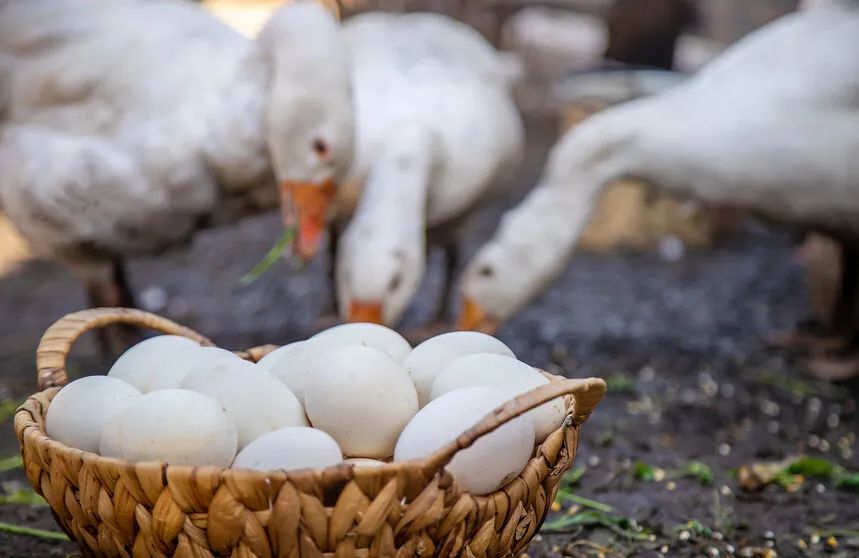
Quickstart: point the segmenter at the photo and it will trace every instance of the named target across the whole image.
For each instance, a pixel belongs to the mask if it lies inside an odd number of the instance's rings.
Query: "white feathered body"
[[[273,197],[268,159],[264,142],[261,77],[250,64],[252,43],[192,4],[169,0],[16,0],[0,10],[0,205],[40,254],[73,262],[99,255],[110,256],[162,249],[187,237],[202,219],[210,217],[225,196],[259,188],[260,200]]]
[[[730,49],[697,77],[662,94],[636,101],[598,115],[564,138],[556,149],[557,168],[548,175],[570,185],[569,195],[575,197],[578,179],[593,171],[593,186],[602,187],[606,179],[628,176],[646,179],[662,187],[711,202],[746,208],[787,223],[859,233],[859,55],[859,9],[833,8],[786,17]]]
[[[564,267],[603,188],[621,177],[641,179],[673,194],[686,195],[719,205],[739,207],[800,229],[820,229],[845,238],[859,234],[859,4],[854,0],[786,16],[735,44],[692,79],[662,93],[612,108],[592,117],[566,134],[553,149],[540,184],[520,205],[503,216],[498,231],[467,266],[462,284],[465,295],[502,320],[507,318],[550,283]]]
[[[669,124],[664,135],[654,133],[653,151],[676,146],[675,172],[688,171],[685,180],[696,195],[707,200],[750,208],[783,222],[859,234],[859,55],[859,8],[848,17],[829,10],[813,17],[798,16],[784,20],[770,34],[753,37],[745,48],[757,53],[757,57],[744,57],[742,49],[729,53],[690,86],[684,96],[682,89],[660,100],[666,107],[678,100],[679,119],[688,119],[685,131],[678,120],[676,129]],[[691,140],[696,128],[703,132],[696,148]],[[669,171],[666,177],[680,186],[680,180]],[[711,112],[706,106],[720,107]]]
[[[436,149],[432,180],[427,189],[427,220],[430,227],[457,216],[476,202],[500,172],[518,162],[522,147],[522,125],[509,91],[516,69],[471,28],[444,17],[432,14],[400,15],[373,13],[352,18],[345,23],[344,30],[351,56],[356,110],[356,154],[351,176],[362,183],[388,145],[402,129],[423,129],[433,137]]]
[[[370,319],[350,314],[353,303],[374,303],[382,308],[381,320],[391,325],[400,317],[420,285],[426,265],[426,247],[429,239],[451,249],[458,241],[471,210],[497,183],[500,176],[520,162],[523,143],[522,123],[510,92],[517,68],[471,28],[443,16],[427,14],[396,15],[376,13],[359,16],[343,24],[352,64],[356,120],[356,154],[350,176],[363,187],[362,198],[338,245],[337,286],[341,315],[346,319]]]

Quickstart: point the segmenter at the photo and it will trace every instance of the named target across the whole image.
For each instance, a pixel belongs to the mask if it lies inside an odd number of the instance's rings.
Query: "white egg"
[[[200,381],[200,375],[208,374],[214,377],[220,375],[226,370],[236,368],[250,369],[255,368],[254,364],[239,357],[233,353],[224,349],[213,347],[203,347],[190,354],[183,367],[178,371],[182,379],[178,387],[185,389],[193,389],[188,386],[190,381],[196,383]],[[194,380],[189,380],[190,376],[194,376]]]
[[[235,356],[231,353],[225,351],[229,356],[225,355],[221,356],[215,353],[204,355],[190,364],[181,385],[182,389],[190,389],[194,391],[202,391],[197,388],[205,388],[207,384],[221,379],[227,374],[232,373],[239,374],[251,371],[263,373],[256,368],[255,364]]]
[[[122,380],[134,386],[144,393],[158,389],[165,389],[178,387],[183,379],[182,372],[188,362],[193,351],[201,349],[200,345],[185,337],[173,335],[163,335],[147,339],[131,347],[123,353],[110,369],[108,376]]]
[[[302,404],[304,404],[304,396],[310,376],[310,361],[313,353],[306,341],[292,344],[280,354],[278,359],[270,365],[268,371],[276,377],[289,388]]]
[[[166,389],[145,394],[120,413],[113,422],[102,432],[103,454],[136,462],[145,461],[163,461],[171,465],[211,466],[229,466],[236,454],[238,437],[235,425],[215,400],[197,392],[181,389]]]
[[[416,388],[421,406],[426,405],[430,400],[430,389],[434,379],[446,366],[462,356],[478,353],[492,353],[515,357],[514,353],[501,341],[489,335],[477,332],[461,331],[443,334],[430,338],[413,349],[403,362]]]
[[[303,469],[304,468],[323,468],[339,464],[343,459],[341,451],[334,439],[326,433],[316,429],[307,427],[290,427],[271,432],[252,442],[237,455],[231,468],[238,469],[250,469],[262,471]]]
[[[304,342],[302,341],[298,341],[277,348],[267,354],[256,363],[258,367],[266,371],[270,371],[272,367],[277,361],[281,357],[285,354]]]
[[[133,386],[116,378],[101,376],[92,376],[78,379],[68,384],[57,393],[48,408],[46,419],[46,431],[50,437],[71,447],[91,452],[98,452],[100,435],[105,423],[109,422],[120,412],[142,396],[141,392]]]
[[[312,425],[330,434],[338,443],[346,455],[379,458],[391,456],[397,440],[403,428],[418,410],[417,396],[413,385],[402,366],[384,353],[370,347],[347,346],[314,361],[311,376],[305,395],[306,411]]]
[[[207,395],[219,403],[236,425],[238,436],[238,447],[241,449],[264,434],[289,426],[308,426],[303,407],[291,391],[274,376],[257,368],[253,363],[239,359],[232,360],[221,359],[209,361],[209,366],[199,366],[188,373],[181,387]]]
[[[192,353],[187,354],[187,365],[184,374],[191,372],[197,366],[205,364],[206,365],[221,362],[246,362],[252,364],[248,361],[246,361],[231,351],[217,347],[200,347]]]
[[[365,458],[349,458],[344,461],[344,463],[351,464],[358,468],[373,468],[385,465],[385,462],[373,459]]]
[[[397,444],[393,460],[402,461],[423,458],[450,442],[508,400],[507,396],[496,388],[485,386],[465,388],[451,392],[429,403],[408,423]],[[457,453],[446,468],[464,490],[480,495],[487,494],[501,487],[517,476],[524,468],[530,459],[534,445],[534,426],[529,416],[525,415],[512,420],[475,442],[472,446]]]
[[[397,362],[401,362],[411,352],[411,347],[407,340],[394,330],[381,325],[370,323],[347,323],[330,328],[319,333],[309,339],[315,353],[323,354],[348,345],[361,345],[373,348],[385,353]]]
[[[435,379],[430,390],[430,399],[433,400],[449,392],[466,387],[482,385],[489,385],[499,389],[510,399],[548,383],[548,379],[536,369],[511,357],[493,354],[475,354],[459,358],[446,367]],[[529,412],[535,427],[537,443],[542,442],[547,436],[561,425],[566,415],[566,408],[562,397],[558,397]]]
[[[118,414],[114,420],[104,424],[99,438],[98,447],[98,454],[105,457],[121,458],[122,453],[121,446],[121,434],[119,427]]]
[[[151,378],[148,391],[155,391],[161,389],[170,389],[181,388],[188,374],[195,370],[202,368],[210,368],[219,363],[246,362],[230,351],[216,347],[198,347],[184,353],[177,359],[171,362],[160,370],[155,372]]]
[[[241,357],[230,351],[219,347],[199,347],[193,355],[197,362],[201,361],[234,360],[245,362]]]

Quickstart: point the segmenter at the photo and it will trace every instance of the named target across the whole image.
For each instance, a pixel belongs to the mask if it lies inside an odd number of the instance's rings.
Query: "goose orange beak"
[[[368,322],[383,325],[383,308],[381,303],[373,302],[366,302],[353,300],[350,303],[347,322]]]
[[[477,331],[489,334],[494,334],[500,326],[499,320],[492,316],[479,304],[468,296],[462,298],[462,308],[458,323],[458,329]]]
[[[297,231],[294,248],[295,253],[305,260],[311,259],[318,250],[321,238],[327,226],[328,216],[337,192],[337,188],[332,180],[328,180],[320,184],[285,181],[281,183],[281,202],[283,218],[286,227],[297,225]]]

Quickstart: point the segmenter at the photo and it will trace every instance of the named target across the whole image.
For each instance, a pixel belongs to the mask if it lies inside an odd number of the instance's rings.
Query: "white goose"
[[[343,176],[351,163],[353,118],[348,62],[336,19],[320,5],[300,1],[277,10],[255,41],[240,35],[193,3],[175,0],[7,0],[0,7],[0,206],[38,254],[64,262],[89,284],[93,305],[129,304],[127,288],[122,284],[121,260],[139,252],[157,252],[187,239],[202,223],[276,205],[279,182],[285,218],[299,221],[300,252],[311,253],[323,226],[322,213],[331,182]]]
[[[349,178],[365,185],[355,216],[341,238],[337,252],[336,283],[342,319],[393,324],[400,316],[419,287],[425,267],[427,235],[445,247],[448,277],[439,310],[444,313],[450,276],[456,266],[457,240],[465,216],[493,184],[495,179],[519,161],[523,145],[523,126],[510,93],[516,64],[493,49],[475,30],[448,18],[431,14],[394,15],[375,13],[356,17],[344,23],[344,35],[351,55],[356,117],[356,158]]]
[[[717,204],[738,206],[803,229],[818,229],[841,238],[853,264],[844,266],[855,274],[859,255],[855,241],[859,231],[859,55],[859,2],[853,1],[784,17],[739,42],[691,80],[661,94],[625,104],[596,115],[564,136],[553,150],[539,186],[519,205],[504,216],[496,233],[467,266],[462,285],[464,303],[460,326],[490,330],[511,316],[548,285],[565,266],[601,190],[614,179],[629,177],[648,181],[676,194],[687,195]],[[846,333],[855,334],[859,324],[853,312],[852,286],[846,285],[839,318]]]

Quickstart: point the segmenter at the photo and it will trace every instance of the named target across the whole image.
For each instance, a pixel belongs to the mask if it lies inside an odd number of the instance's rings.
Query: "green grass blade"
[[[578,525],[600,525],[604,524],[605,520],[598,512],[587,511],[572,515],[568,515],[544,524],[541,531],[546,532],[552,532]]]
[[[48,505],[46,501],[32,489],[28,487],[24,488],[11,489],[5,482],[3,488],[5,493],[0,494],[0,505],[14,504],[31,506],[36,507],[43,507]]]
[[[614,512],[614,508],[609,505],[577,495],[567,490],[559,490],[558,494],[558,498],[586,507],[597,510],[604,513],[610,513]]]
[[[571,470],[564,474],[562,480],[563,486],[568,487],[572,487],[576,485],[580,482],[587,470],[587,468],[583,466],[576,466]]]
[[[844,490],[855,491],[859,491],[859,473],[851,473],[841,470],[836,477],[836,482],[835,480],[836,487]]]
[[[21,455],[14,455],[7,458],[0,459],[0,473],[6,472],[20,468],[23,466],[23,461]]]
[[[828,478],[833,476],[835,469],[835,465],[830,461],[822,458],[812,457],[802,457],[787,466],[787,472],[794,474],[801,474],[807,477],[820,478]]]
[[[606,528],[627,539],[637,541],[650,540],[650,534],[640,527],[633,519],[604,513],[594,510],[586,510],[573,515],[565,516],[544,524],[540,532],[547,533],[557,533],[574,526],[589,527],[597,526]]]
[[[712,485],[714,478],[713,470],[706,464],[702,462],[693,460],[688,462],[681,470],[675,472],[674,476],[678,477],[693,478],[697,480],[701,485],[706,486]]]
[[[21,404],[21,402],[14,400],[8,399],[0,401],[0,421],[5,421],[11,418],[15,413],[17,409]]]
[[[646,482],[654,482],[656,475],[656,467],[639,460],[634,463],[633,468],[633,476],[636,480],[640,480]]]
[[[276,263],[283,253],[293,241],[296,235],[296,230],[293,226],[286,229],[270,250],[266,254],[247,274],[240,278],[239,283],[244,286],[248,285],[254,282],[267,271],[270,267]]]
[[[28,536],[47,540],[68,541],[68,537],[63,533],[58,531],[52,531],[20,526],[4,522],[0,522],[0,532],[10,533],[11,534]]]

